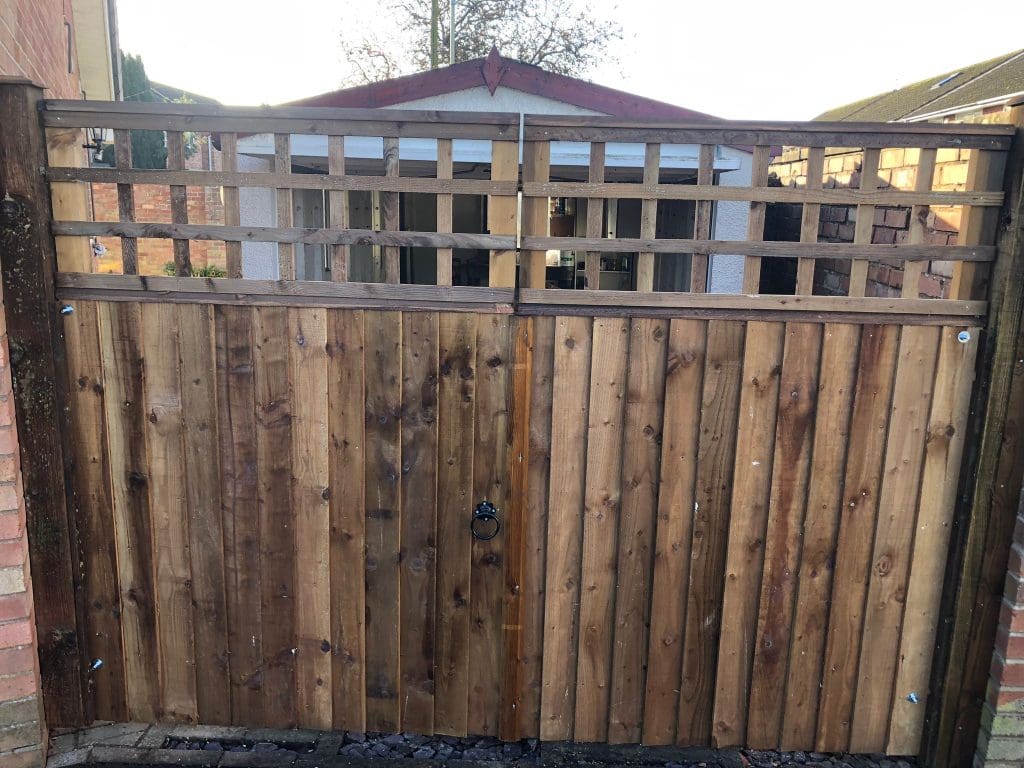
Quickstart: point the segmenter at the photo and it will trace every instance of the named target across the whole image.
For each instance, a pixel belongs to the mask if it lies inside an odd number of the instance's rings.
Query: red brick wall
[[[149,185],[136,185],[134,189],[135,197],[135,219],[140,222],[171,223],[170,187]],[[219,188],[189,186],[187,190],[188,222],[194,224],[223,224],[223,204]],[[140,274],[164,274],[164,266],[173,260],[172,239],[138,239],[138,266]],[[116,184],[92,184],[92,202],[95,221],[118,221],[118,209]],[[219,241],[190,241],[190,256],[193,267],[216,266],[224,268],[226,263],[224,243]],[[119,238],[98,238],[107,251],[97,259],[96,272],[107,273],[121,271],[121,247]],[[187,169],[210,169],[210,158],[205,137],[196,153],[185,160]],[[220,152],[213,148],[213,170],[221,170]]]
[[[0,764],[6,768],[23,768],[43,765],[46,734],[41,705],[39,676],[24,504],[6,328],[0,294]]]
[[[81,98],[74,45],[71,0],[3,0],[0,4],[0,75],[23,77],[45,87],[47,98]],[[68,72],[68,34],[71,35],[72,59],[75,63]]]

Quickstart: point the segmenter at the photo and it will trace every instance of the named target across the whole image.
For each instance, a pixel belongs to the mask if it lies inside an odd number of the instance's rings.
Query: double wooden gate
[[[228,278],[97,275],[66,268],[53,278],[64,315],[74,546],[80,558],[79,653],[105,663],[80,681],[87,711],[97,718],[480,734],[555,740],[734,745],[915,754],[920,746],[977,354],[986,318],[985,296],[1009,132],[990,126],[653,126],[527,117],[519,241],[505,148],[521,138],[507,115],[471,124],[454,115],[216,108],[47,104],[42,123],[57,132],[97,125],[116,128],[120,150],[131,128],[329,134],[332,165],[319,181],[342,215],[347,191],[435,192],[439,224],[435,233],[346,230],[344,214],[323,229],[240,227],[236,187],[311,185],[281,158],[266,178],[239,172],[52,167],[58,259],[69,259],[82,236],[120,237],[128,258],[140,237],[172,237],[180,271],[192,238],[227,240]],[[491,287],[240,280],[241,241],[293,243],[326,243],[340,264],[356,242],[379,246],[385,275],[397,282],[398,248],[436,247],[439,277],[453,247],[490,248]],[[812,146],[808,177],[822,174],[825,145],[861,147],[866,174],[886,146],[914,147],[921,157],[915,188],[768,187],[768,145],[785,142]],[[641,238],[569,238],[551,238],[547,197],[642,198]],[[599,251],[630,252],[637,262],[637,292],[544,289],[544,249],[585,250],[588,273]],[[179,207],[171,223],[136,222],[131,184],[221,185],[227,207],[224,223],[190,223]],[[916,222],[906,245],[875,246],[869,225],[848,245],[816,242],[821,205],[849,205],[869,224],[877,206],[909,207]],[[863,297],[868,266],[881,258],[901,265],[908,285],[930,260],[956,263],[948,298]],[[120,222],[79,221],[65,209],[71,183],[118,183]],[[646,141],[646,166],[640,183],[603,182],[604,141]],[[489,235],[450,234],[451,196],[471,190],[492,196]],[[452,179],[451,137],[493,141],[492,180]],[[384,136],[384,176],[344,175],[344,143],[335,134]],[[724,144],[752,145],[753,183],[743,188],[719,187],[707,161]],[[657,253],[691,257],[690,293],[644,292],[642,282]],[[405,178],[398,173],[399,136],[438,137],[437,179]],[[971,149],[975,163],[968,189],[932,189],[936,150],[949,145]],[[781,201],[803,204],[802,243],[762,243],[766,207]],[[653,237],[657,202],[694,200],[692,237],[667,241]],[[658,184],[658,150],[670,144],[696,144],[693,184]],[[808,276],[820,258],[850,261],[850,296],[814,296]],[[706,294],[708,260],[730,253],[743,264],[744,295]],[[747,240],[715,241],[710,230],[714,203],[749,203]],[[759,294],[761,261],[796,257],[801,276],[792,295]],[[961,207],[959,244],[930,246],[922,222],[936,205]],[[589,181],[549,165],[552,141],[590,142]],[[489,541],[471,535],[472,510],[485,499],[496,505],[502,530]]]

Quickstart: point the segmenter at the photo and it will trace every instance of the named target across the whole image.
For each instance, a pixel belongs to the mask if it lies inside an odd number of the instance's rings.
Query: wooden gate
[[[950,536],[990,281],[1001,279],[994,238],[1010,131],[993,126],[796,124],[646,125],[587,118],[526,117],[520,138],[518,116],[49,102],[41,114],[51,142],[85,127],[114,128],[117,168],[82,168],[51,161],[59,300],[64,306],[75,528],[83,569],[73,584],[83,595],[73,654],[105,661],[80,687],[81,711],[57,720],[126,719],[475,734],[613,743],[704,744],[917,754],[921,742]],[[626,255],[636,291],[551,288],[547,252],[571,253],[592,287],[606,253]],[[771,145],[809,146],[806,185],[769,186]],[[130,130],[167,130],[168,169],[130,168]],[[121,247],[124,275],[88,274],[75,254],[89,236]],[[824,185],[827,146],[860,150],[860,186],[844,189]],[[802,205],[801,242],[764,242],[767,208],[782,202]],[[72,192],[89,184],[117,184],[118,221],[75,210]],[[276,243],[280,282],[241,278],[246,242]],[[175,277],[137,275],[141,238],[172,239]],[[275,189],[276,227],[242,224],[239,188]],[[184,130],[217,138],[223,169],[183,170]],[[323,189],[331,215],[321,226],[291,226],[293,190]],[[183,189],[207,186],[223,190],[223,222],[190,222]],[[274,156],[264,172],[238,171],[239,135],[273,133]],[[452,233],[453,197],[486,196],[488,232]],[[140,221],[133,184],[170,187],[171,222]],[[823,207],[847,206],[859,222],[851,243],[818,242]],[[190,278],[190,245],[223,241],[228,276]],[[434,231],[402,231],[399,202],[412,193],[435,196]],[[715,148],[729,145],[750,154],[751,185],[721,185]],[[873,244],[871,223],[884,208],[910,211],[907,242]],[[482,248],[489,286],[453,285],[453,253]],[[325,173],[295,172],[291,153],[301,135],[325,136]],[[638,200],[639,238],[614,237],[603,200]],[[294,280],[296,247],[323,245],[331,281]],[[576,199],[586,237],[551,235],[551,199]],[[381,227],[366,231],[348,226],[353,192],[380,194]],[[684,201],[691,222],[684,238],[657,237],[659,201]],[[930,244],[926,218],[942,207],[962,218],[957,245]],[[761,294],[761,271],[781,259],[796,260],[792,294]],[[815,294],[815,263],[846,264],[848,296]],[[894,147],[917,159],[910,185],[883,179],[879,158]],[[917,282],[929,262],[953,265],[945,298],[920,298]],[[605,172],[606,143],[642,143],[643,167]],[[502,532],[487,542],[471,536],[471,512],[484,499],[497,506]],[[903,270],[901,296],[866,296],[869,273],[881,264]],[[934,172],[949,147],[971,165],[967,185],[945,189]],[[654,291],[654,275],[667,258],[686,259],[688,291]],[[746,239],[715,239],[715,222],[723,207],[739,203],[747,220]],[[383,137],[380,168],[355,164],[347,137]],[[738,264],[743,293],[708,294],[708,273]],[[671,182],[659,177],[659,156],[692,146],[692,165]],[[381,283],[345,282],[359,246],[377,265]],[[435,269],[437,285],[397,284],[424,250]],[[403,142],[427,138],[436,149],[431,161],[404,162]],[[588,166],[560,162],[561,141],[588,145]],[[461,151],[487,142],[489,162],[470,167]]]

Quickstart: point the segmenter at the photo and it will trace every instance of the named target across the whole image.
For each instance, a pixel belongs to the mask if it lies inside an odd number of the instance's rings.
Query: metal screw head
[[[907,695],[906,700],[913,704],[917,704],[919,700],[916,692],[912,692]]]
[[[62,305],[59,311],[62,316],[66,316],[71,315],[74,311],[74,307],[70,305]]]
[[[957,339],[960,343],[965,344],[971,340],[971,335],[969,331],[965,330],[958,333]]]

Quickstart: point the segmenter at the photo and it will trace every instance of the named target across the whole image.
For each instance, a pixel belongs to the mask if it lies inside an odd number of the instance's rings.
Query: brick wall
[[[986,701],[984,705],[976,764],[983,764],[987,768],[1007,768],[1024,764],[1024,495],[1022,495],[1012,545]]]
[[[916,180],[919,149],[884,149],[880,154],[878,182],[880,188],[913,190]],[[863,154],[860,150],[844,152],[832,149],[826,156],[824,182],[825,188],[859,188]],[[819,225],[819,242],[853,243],[858,213],[856,206],[834,206],[822,205]],[[969,150],[951,148],[938,150],[933,189],[945,191],[963,191],[966,186]],[[877,207],[874,213],[872,244],[904,243],[909,237],[910,207]],[[956,245],[962,209],[958,206],[932,206],[926,221],[926,243],[938,245]],[[778,186],[806,187],[807,149],[788,148],[770,165],[771,183]],[[799,241],[802,210],[799,204],[769,205],[766,240]],[[903,270],[900,262],[887,260],[872,263],[869,269],[866,296],[896,297],[900,295],[903,282]],[[824,259],[816,262],[814,293],[833,295],[847,293],[849,285],[850,261]],[[951,263],[937,261],[928,263],[919,285],[919,296],[937,298],[947,297],[952,270]]]
[[[9,367],[8,344],[2,301],[0,294],[0,764],[6,768],[24,768],[44,764],[45,725],[42,713],[31,583],[29,571],[25,508],[23,500],[11,374]]]
[[[0,4],[0,75],[24,77],[45,87],[47,98],[82,98],[76,62],[69,71],[68,60],[69,34],[73,63],[77,59],[74,48],[73,23],[71,0],[3,0]]]
[[[134,189],[135,197],[135,219],[140,222],[171,223],[170,187],[150,185],[136,185]],[[187,190],[188,222],[194,224],[223,224],[223,205],[220,188],[189,186]],[[173,241],[168,239],[151,239],[138,239],[138,266],[140,274],[164,274],[164,266],[173,260]],[[92,184],[92,203],[96,221],[118,221],[118,207],[116,184]],[[224,243],[220,241],[190,241],[190,256],[193,267],[217,266],[225,269],[226,259]],[[121,272],[121,247],[119,238],[97,238],[107,251],[96,260],[95,271],[104,273]],[[186,168],[211,170],[210,154],[204,136],[195,154],[186,159]],[[212,148],[212,170],[222,170],[220,151]]]

